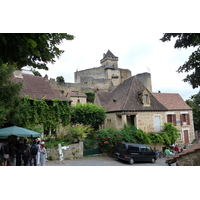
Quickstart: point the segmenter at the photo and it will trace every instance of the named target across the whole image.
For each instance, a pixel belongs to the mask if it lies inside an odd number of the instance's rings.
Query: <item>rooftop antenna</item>
[[[147,68],[150,73],[150,70],[147,66]]]

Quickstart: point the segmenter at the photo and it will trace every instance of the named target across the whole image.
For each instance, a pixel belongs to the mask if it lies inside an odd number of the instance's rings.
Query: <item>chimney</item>
[[[151,74],[147,72],[139,74],[136,75],[136,76],[141,83],[151,92],[152,92],[152,87],[151,78]]]
[[[44,80],[47,81],[48,81],[48,77],[47,73],[44,77]]]

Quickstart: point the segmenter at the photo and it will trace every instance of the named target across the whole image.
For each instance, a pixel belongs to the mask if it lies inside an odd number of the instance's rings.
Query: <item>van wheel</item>
[[[152,158],[151,161],[151,163],[155,163],[155,158]]]
[[[133,165],[134,163],[134,158],[132,158],[129,160],[129,164]]]

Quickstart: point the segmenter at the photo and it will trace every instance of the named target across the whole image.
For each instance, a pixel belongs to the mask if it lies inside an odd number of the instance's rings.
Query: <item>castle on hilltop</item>
[[[98,90],[108,92],[113,90],[117,86],[127,79],[131,77],[131,71],[127,69],[124,69],[118,68],[118,57],[116,57],[109,49],[108,52],[103,54],[103,58],[100,61],[101,66],[87,69],[79,71],[76,71],[74,74],[75,83],[57,83],[54,79],[50,79],[50,83],[52,87],[64,91],[64,93],[71,91],[94,91]]]

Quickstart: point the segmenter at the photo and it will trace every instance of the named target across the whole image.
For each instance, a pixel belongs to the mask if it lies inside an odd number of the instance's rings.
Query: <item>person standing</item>
[[[16,147],[16,166],[21,166],[22,156],[22,150],[23,146],[21,138],[20,140],[17,140]]]
[[[179,149],[177,144],[174,148],[174,151],[175,155],[179,153]]]
[[[165,153],[167,158],[169,158],[171,153],[169,149],[170,148],[166,148],[164,152]]]
[[[41,166],[45,166],[46,160],[46,150],[44,142],[41,142],[40,148],[39,152],[40,150],[40,160]]]
[[[32,166],[32,159],[34,163],[33,163],[35,167],[37,165],[36,158],[36,156],[38,152],[38,148],[36,144],[36,142],[34,139],[33,144],[31,147],[30,152],[30,166]]]
[[[30,158],[30,148],[28,144],[25,144],[25,146],[23,150],[23,155],[22,155],[24,163],[24,166],[28,166],[28,162]]]
[[[12,141],[7,145],[9,145],[9,149],[10,159],[10,166],[16,166],[16,149],[17,151],[15,144],[14,146],[14,141]]]
[[[41,140],[42,139],[38,138],[36,139],[36,143],[38,150],[36,157],[37,166],[38,165],[40,164],[40,151],[41,145],[40,144]]]
[[[7,144],[7,143],[8,142],[4,143],[1,147],[0,153],[1,157],[2,166],[7,166],[7,162],[9,158],[9,148]]]

